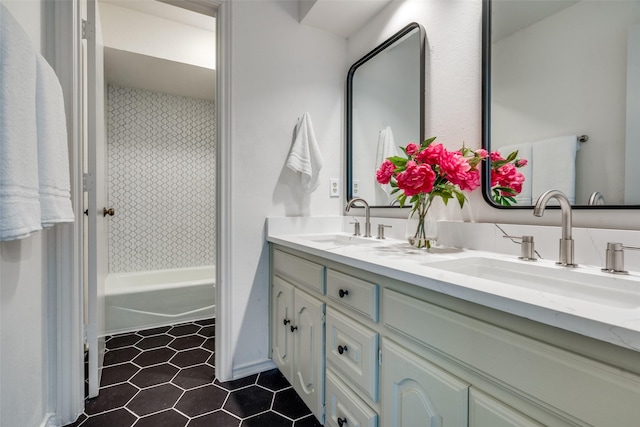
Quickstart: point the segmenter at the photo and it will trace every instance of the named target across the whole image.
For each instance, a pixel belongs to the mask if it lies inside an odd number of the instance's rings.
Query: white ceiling
[[[301,14],[300,21],[303,24],[322,29],[336,35],[347,38],[359,30],[393,0],[298,0]]]
[[[216,71],[211,69],[121,50],[105,47],[104,50],[105,78],[108,83],[116,85],[166,93],[193,98],[215,101]]]
[[[578,2],[580,0],[500,0],[492,2],[492,42],[495,42],[548,17]]]

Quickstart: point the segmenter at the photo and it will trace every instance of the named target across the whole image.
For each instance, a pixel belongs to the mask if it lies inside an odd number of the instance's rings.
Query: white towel
[[[48,227],[57,223],[72,222],[74,218],[70,196],[70,184],[68,150],[68,146],[63,94],[59,81],[54,71],[43,57],[38,54],[37,59],[36,90],[36,102],[39,190],[42,227]]]
[[[532,166],[533,162],[532,155],[532,143],[522,143],[520,144],[515,144],[502,147],[498,150],[505,159],[511,152],[518,151],[518,158],[527,160],[527,165],[518,169],[518,172],[522,173],[525,179],[522,187],[522,191],[515,197],[517,205],[524,206],[532,206]]]
[[[36,96],[36,55],[28,36],[0,2],[0,240],[11,240],[23,238],[41,229],[40,214],[37,151],[36,114],[35,102]]]
[[[379,132],[376,155],[376,162],[374,172],[372,176],[375,181],[376,175],[375,173],[383,162],[389,157],[400,155],[395,144],[393,133],[390,127],[388,126]],[[391,192],[393,189],[390,184],[380,184],[376,182],[379,187],[385,194],[385,199],[389,199],[391,196]],[[387,204],[389,200],[379,200],[380,204]]]
[[[317,143],[309,113],[305,112],[303,116],[297,125],[295,135],[294,142],[289,153],[286,166],[295,172],[300,173],[301,177],[301,184],[306,193],[311,193],[316,190],[319,184],[319,173],[323,165],[322,157]]]
[[[532,196],[534,203],[540,195],[548,190],[555,189],[560,191],[566,195],[571,204],[575,204],[575,174],[576,170],[575,166],[576,154],[579,149],[579,145],[576,134],[539,141],[533,143]],[[553,199],[551,202],[557,203]]]

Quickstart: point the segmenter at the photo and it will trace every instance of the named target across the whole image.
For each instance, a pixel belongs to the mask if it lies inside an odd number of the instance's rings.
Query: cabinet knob
[[[337,420],[339,427],[343,427],[346,423],[347,425],[347,419],[345,418],[338,418]]]
[[[338,351],[341,355],[348,350],[347,346],[345,345],[346,346],[339,345],[338,347]]]
[[[291,322],[290,320],[285,318],[284,320],[283,318],[283,323],[285,326]]]
[[[296,326],[291,325],[290,328],[290,329],[292,333],[299,328]]]
[[[342,298],[347,295],[349,295],[349,291],[347,290],[340,289],[339,292],[339,297]]]

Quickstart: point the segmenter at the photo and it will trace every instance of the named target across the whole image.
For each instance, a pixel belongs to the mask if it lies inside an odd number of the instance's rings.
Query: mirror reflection
[[[367,200],[371,206],[390,206],[395,199],[390,193],[390,187],[379,184],[376,180],[376,171],[385,158],[402,153],[398,147],[411,142],[421,143],[424,137],[424,31],[419,24],[413,23],[408,25],[358,61],[350,68],[347,81],[347,198],[361,197]]]
[[[532,0],[484,1],[484,146],[487,150],[507,153],[518,149],[518,156],[528,160],[527,167],[520,170],[525,176],[525,183],[515,206],[532,206],[540,194],[549,189],[558,189],[567,195],[574,206],[640,206],[640,167],[636,164],[640,158],[640,1],[561,1],[536,1]],[[485,198],[495,204],[491,192],[488,173],[485,180]]]

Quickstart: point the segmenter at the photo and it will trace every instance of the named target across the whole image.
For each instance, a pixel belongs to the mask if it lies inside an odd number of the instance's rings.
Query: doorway
[[[86,174],[93,183],[94,196],[89,190],[87,264],[87,339],[89,347],[89,395],[96,394],[102,358],[102,342],[107,335],[215,316],[215,189],[216,185],[215,70],[215,16],[215,8],[212,4],[207,15],[187,10],[158,1],[123,2],[101,0],[96,2],[96,42],[103,40],[102,55],[87,55],[89,62],[94,61],[97,89],[93,98],[99,104],[92,119],[105,126],[94,125],[96,145],[87,144]],[[208,55],[193,49],[198,36],[210,36]],[[166,292],[160,296],[130,288],[159,279],[148,288]],[[139,306],[150,301],[162,301],[163,307]],[[196,274],[204,274],[208,280],[205,284]],[[191,281],[186,290],[175,287]],[[90,142],[92,115],[88,113]]]

